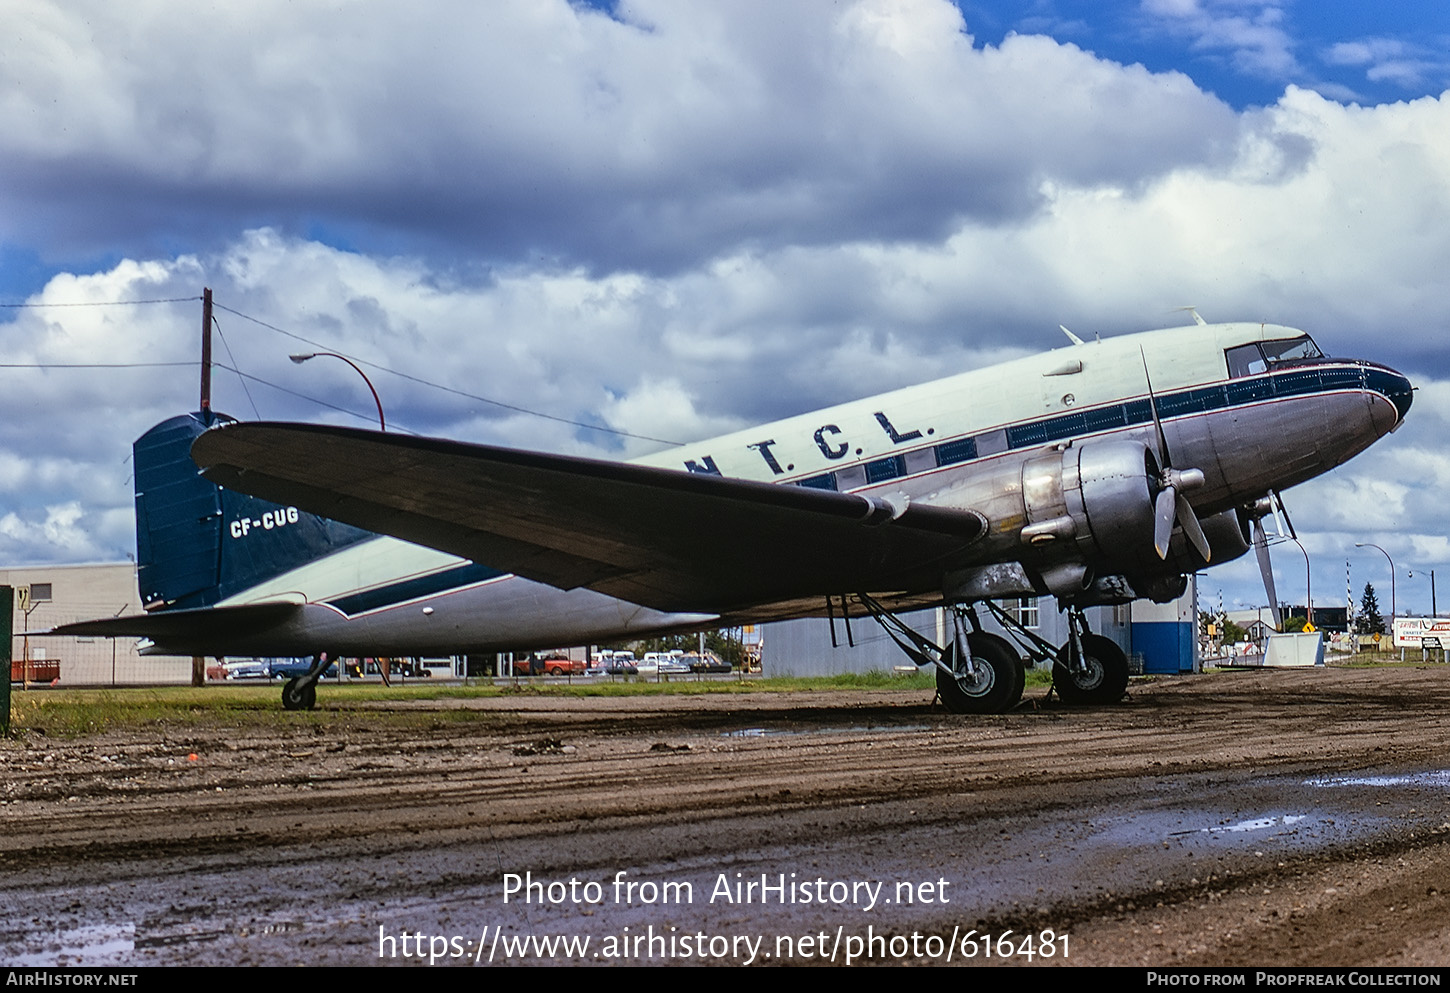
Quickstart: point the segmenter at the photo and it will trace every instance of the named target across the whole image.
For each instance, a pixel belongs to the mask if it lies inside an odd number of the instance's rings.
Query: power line
[[[199,364],[194,361],[189,362],[85,363],[0,363],[0,368],[29,369],[116,369],[149,368],[193,367]]]
[[[582,422],[481,396],[430,381],[351,355],[350,359],[364,365],[425,386],[498,407],[586,429],[663,444],[676,445],[682,444],[676,441],[638,434],[620,429]],[[214,302],[212,306],[278,333],[321,349],[336,351],[334,346],[314,340],[276,326],[218,303]]]
[[[236,360],[221,328],[219,320],[212,316],[212,323],[221,339],[231,361],[235,366]],[[249,389],[245,377],[239,377],[245,394],[254,411],[254,415],[260,420],[261,416]]]
[[[12,303],[0,303],[0,308],[17,309],[73,307],[119,306],[188,302],[192,302],[201,299],[198,295],[189,297],[130,300],[65,302],[42,303],[34,302]]]

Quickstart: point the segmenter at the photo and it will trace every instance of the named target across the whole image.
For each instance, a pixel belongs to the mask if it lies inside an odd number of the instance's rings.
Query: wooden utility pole
[[[203,424],[211,423],[211,378],[212,358],[211,339],[213,302],[211,288],[204,287],[202,300],[203,304],[202,315],[200,401],[199,409]],[[192,672],[191,685],[196,686],[205,686],[205,657],[195,655],[192,659]]]
[[[212,359],[211,338],[213,301],[211,288],[207,287],[203,292],[203,303],[202,316],[200,410],[204,424],[210,422],[211,404],[211,377]]]

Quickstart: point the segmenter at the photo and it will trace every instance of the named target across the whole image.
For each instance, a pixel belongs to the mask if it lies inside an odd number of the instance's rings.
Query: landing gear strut
[[[919,666],[932,666],[935,670],[939,695],[947,709],[958,714],[1004,713],[1017,705],[1021,698],[1025,683],[1025,671],[1019,656],[1005,639],[980,630],[974,608],[953,604],[951,611],[953,634],[950,644],[943,648],[906,625],[893,613],[868,596],[861,593],[859,600],[909,658]]]
[[[284,685],[282,693],[283,706],[287,710],[312,710],[316,705],[316,685],[322,674],[331,662],[335,661],[329,653],[319,653],[313,657],[312,665],[306,674],[289,679]]]
[[[1117,702],[1126,691],[1129,675],[1127,660],[1122,650],[1109,638],[1089,633],[1081,607],[1067,607],[1070,633],[1068,641],[1059,651],[1053,669],[1054,687],[1065,704],[1104,704]]]

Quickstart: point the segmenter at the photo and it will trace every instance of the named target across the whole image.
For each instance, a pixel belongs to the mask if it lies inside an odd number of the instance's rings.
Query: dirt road
[[[609,699],[502,698],[378,705],[430,714],[406,732],[336,710],[336,719],[241,737],[223,728],[0,743],[0,900],[7,909],[0,958],[5,964],[639,962],[967,962],[977,964],[1450,964],[1450,670],[1430,667],[1229,673],[1135,683],[1129,703],[1097,710],[1028,705],[1011,716],[963,719],[930,707],[919,691]]]

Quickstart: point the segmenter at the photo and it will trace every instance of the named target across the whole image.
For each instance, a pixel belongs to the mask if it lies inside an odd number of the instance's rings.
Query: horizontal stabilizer
[[[290,619],[302,609],[296,603],[270,602],[230,606],[162,611],[64,624],[38,634],[47,635],[89,637],[124,637],[147,638],[162,646],[170,644],[222,643],[235,638],[253,635]]]
[[[453,554],[560,588],[584,587],[658,610],[712,612],[829,593],[940,587],[941,570],[985,532],[985,522],[976,514],[907,502],[903,497],[881,498],[704,474],[336,427],[269,423],[238,423],[207,431],[193,445],[192,455],[208,479],[226,487]]]

